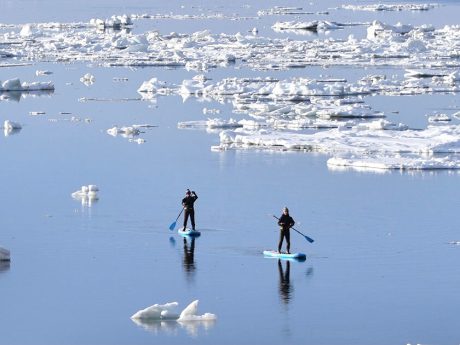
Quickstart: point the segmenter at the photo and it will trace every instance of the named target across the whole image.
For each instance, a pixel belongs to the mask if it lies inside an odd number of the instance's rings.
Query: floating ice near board
[[[202,315],[198,315],[198,300],[196,300],[191,303],[179,314],[175,311],[178,306],[178,302],[174,302],[163,304],[155,304],[151,306],[144,309],[140,310],[131,316],[131,319],[144,320],[172,320],[184,322],[189,321],[199,321],[214,320],[218,318],[215,314],[207,313]]]
[[[0,247],[0,261],[10,261],[10,251],[2,247]]]

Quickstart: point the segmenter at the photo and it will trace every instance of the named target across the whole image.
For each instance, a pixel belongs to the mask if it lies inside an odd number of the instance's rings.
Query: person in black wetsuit
[[[182,205],[184,208],[184,216],[183,229],[181,230],[185,231],[187,224],[189,216],[192,224],[192,229],[195,230],[195,219],[194,208],[194,204],[198,197],[194,191],[191,192],[189,189],[187,189],[185,198],[182,199]]]
[[[283,210],[283,214],[281,216],[278,221],[278,225],[280,226],[280,234],[278,246],[278,252],[281,253],[281,249],[284,237],[285,239],[286,237],[286,245],[287,253],[290,253],[290,229],[293,225],[294,227],[295,222],[291,216],[289,215],[289,211],[287,207],[286,206]]]

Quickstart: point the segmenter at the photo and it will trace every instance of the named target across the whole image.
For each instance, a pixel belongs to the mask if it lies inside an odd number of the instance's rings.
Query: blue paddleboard
[[[291,259],[304,260],[306,259],[306,255],[303,253],[289,253],[291,254],[285,253],[278,253],[277,251],[271,250],[264,250],[263,253],[265,256],[277,258],[286,259]]]
[[[184,232],[181,227],[179,230],[178,228],[178,234],[182,235],[183,236],[197,237],[201,235],[201,233],[200,231],[189,229],[191,228],[186,228]]]

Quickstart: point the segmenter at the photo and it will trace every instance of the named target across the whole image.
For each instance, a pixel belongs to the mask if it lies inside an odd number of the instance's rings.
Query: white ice
[[[80,188],[81,189],[76,191],[71,194],[72,198],[81,201],[82,205],[87,206],[92,206],[93,203],[99,200],[98,191],[99,193],[99,189],[96,185],[90,184],[92,185],[84,185]]]
[[[155,304],[151,306],[144,309],[140,310],[131,316],[131,319],[144,320],[174,320],[183,322],[190,321],[201,321],[214,320],[217,318],[215,314],[207,313],[202,315],[198,315],[198,300],[195,300],[188,305],[179,315],[175,310],[178,306],[178,302],[172,302],[164,304]]]
[[[358,5],[342,5],[343,10],[344,9],[356,11],[424,11],[432,9],[440,5],[437,4],[414,4],[409,3],[405,4],[380,4],[366,5],[362,4]]]
[[[14,134],[18,132],[22,129],[22,126],[18,123],[9,120],[5,120],[3,126],[4,136],[6,137],[12,134]]]
[[[13,78],[15,79],[10,79],[3,82],[0,87],[0,92],[17,91],[35,91],[50,90],[54,90],[54,84],[51,82],[34,82],[30,83],[26,82],[21,83],[19,78]]]

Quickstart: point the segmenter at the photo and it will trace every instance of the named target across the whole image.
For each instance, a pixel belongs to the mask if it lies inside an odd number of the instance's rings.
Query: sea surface
[[[176,128],[179,121],[206,120],[203,108],[219,109],[221,118],[235,117],[230,103],[202,102],[173,95],[157,97],[154,101],[142,100],[136,91],[143,82],[151,78],[178,83],[199,73],[181,68],[110,68],[87,62],[62,63],[29,61],[28,65],[0,68],[0,81],[18,77],[23,81],[53,81],[56,91],[14,100],[0,100],[0,123],[8,119],[22,124],[22,130],[14,135],[0,136],[0,246],[11,250],[11,263],[0,263],[0,345],[50,344],[326,344],[330,345],[459,344],[460,268],[459,172],[455,171],[332,170],[327,165],[328,154],[255,150],[211,151],[211,146],[219,144],[218,132]],[[201,14],[217,13],[246,16],[247,20],[211,19],[165,19],[136,21],[133,30],[187,33],[207,29],[215,33],[247,32],[256,26],[261,36],[307,39],[325,38],[276,33],[270,27],[277,20],[296,20],[289,16],[267,16],[256,18],[257,11],[279,6],[298,6],[320,12],[344,4],[372,4],[376,1],[259,2],[255,1],[99,1],[17,0],[0,2],[0,24],[20,24],[44,22],[87,22],[92,18],[108,18],[113,15],[150,13]],[[382,96],[365,98],[373,108],[385,112],[391,120],[417,127],[426,126],[428,113],[460,108],[458,93],[399,97]],[[428,11],[372,12],[336,10],[334,20],[368,22],[376,19],[389,23],[448,25],[458,24],[460,5],[455,1],[438,1],[439,7]],[[217,315],[217,321],[186,323],[156,321],[138,325],[129,318],[137,311],[156,303],[179,302],[179,311],[198,298],[200,315],[209,312]],[[374,71],[343,67],[325,69],[318,67],[280,71],[258,71],[230,66],[210,70],[206,75],[216,80],[226,77],[271,76],[282,78],[326,75],[338,78],[363,76]],[[296,229],[316,240],[311,244],[291,230],[292,250],[307,253],[307,261],[280,261],[263,257],[262,250],[276,248],[279,230],[273,215],[280,216],[283,206],[289,207]],[[187,188],[197,192],[196,223],[202,235],[193,241],[167,229],[181,211],[181,201]],[[156,127],[143,129],[143,145],[105,133],[114,125],[151,124]],[[88,205],[72,198],[71,193],[90,183],[99,186],[99,199]],[[357,26],[331,35],[365,37],[366,26]],[[94,84],[86,85],[79,79],[88,72],[96,78]],[[49,70],[54,74],[37,77],[36,70]],[[402,73],[398,69],[379,71],[383,73]],[[14,61],[2,58],[0,64]]]

